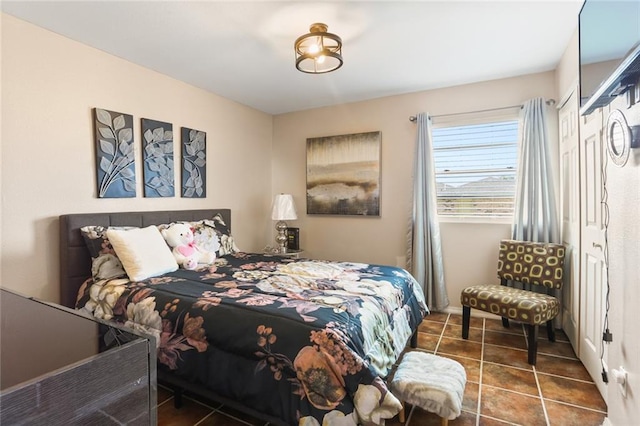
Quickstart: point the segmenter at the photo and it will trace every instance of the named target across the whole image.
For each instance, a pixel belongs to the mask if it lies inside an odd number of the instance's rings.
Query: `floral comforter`
[[[401,408],[399,401],[389,392],[382,378],[387,375],[427,311],[422,291],[416,281],[403,269],[386,266],[306,260],[241,253],[216,259],[215,265],[191,271],[181,269],[169,274],[139,282],[131,282],[124,278],[86,282],[80,290],[77,307],[97,317],[116,321],[157,336],[158,366],[264,413],[283,419],[284,423],[303,425],[331,425],[384,424],[384,419],[393,417]]]

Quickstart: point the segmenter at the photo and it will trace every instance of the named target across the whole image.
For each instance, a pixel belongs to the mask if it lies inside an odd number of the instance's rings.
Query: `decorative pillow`
[[[127,275],[121,262],[115,254],[106,253],[100,255],[92,261],[92,276],[94,281],[114,279],[115,278],[125,278]]]
[[[134,229],[137,227],[113,227],[95,226],[89,225],[91,226],[85,226],[79,229],[91,256],[94,260],[101,255],[108,254],[116,255],[111,244],[106,235],[107,229],[112,229],[123,230]]]
[[[127,275],[110,242],[106,235],[107,227],[101,226],[86,226],[79,229],[92,258],[92,277],[96,280],[108,279],[125,277]],[[111,229],[127,230],[136,228],[127,226],[128,227],[111,227]]]
[[[212,219],[205,219],[197,221],[187,222],[180,222],[186,224],[192,228],[194,235],[194,243],[198,246],[208,251],[215,251],[218,257],[234,253],[239,251],[230,232],[229,228],[220,214],[216,214]],[[174,223],[158,225],[158,229],[162,231]]]
[[[211,220],[207,219],[201,221],[204,226],[209,228],[213,227],[219,239],[220,247],[217,255],[222,256],[240,251],[236,245],[229,228],[220,214],[216,214]]]
[[[138,228],[126,230],[119,230],[110,228],[106,231],[106,235],[129,277],[133,281],[140,281],[152,277],[161,275],[178,269],[178,264],[157,227],[150,226],[145,228]]]

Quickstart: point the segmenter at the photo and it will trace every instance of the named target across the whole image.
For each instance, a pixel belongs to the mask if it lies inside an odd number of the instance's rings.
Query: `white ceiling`
[[[0,5],[4,12],[127,60],[268,113],[275,114],[374,98],[551,70],[555,69],[577,25],[577,17],[583,0],[517,0],[329,1],[4,1]],[[342,38],[344,65],[337,71],[322,75],[303,74],[295,69],[293,42],[315,22],[322,22]]]

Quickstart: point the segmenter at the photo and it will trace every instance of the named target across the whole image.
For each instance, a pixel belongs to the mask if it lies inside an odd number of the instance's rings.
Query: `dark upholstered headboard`
[[[87,225],[106,226],[132,226],[143,227],[178,221],[193,221],[212,218],[220,213],[231,230],[231,209],[203,209],[201,210],[165,211],[131,212],[101,213],[67,214],[59,217],[60,229],[60,304],[73,308],[75,304],[78,290],[86,279],[91,277],[91,257],[80,232],[80,228]]]

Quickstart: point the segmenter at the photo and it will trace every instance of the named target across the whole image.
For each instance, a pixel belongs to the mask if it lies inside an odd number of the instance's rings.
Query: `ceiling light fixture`
[[[343,63],[341,52],[342,46],[342,41],[340,37],[334,34],[327,32],[328,26],[322,23],[315,23],[310,26],[310,32],[300,37],[295,41],[294,46],[296,57],[296,68],[300,71],[307,73],[316,74],[331,72],[341,67]]]

